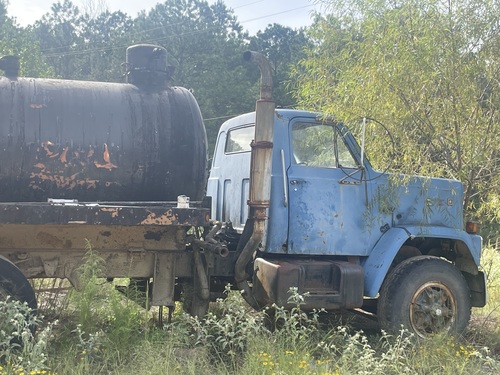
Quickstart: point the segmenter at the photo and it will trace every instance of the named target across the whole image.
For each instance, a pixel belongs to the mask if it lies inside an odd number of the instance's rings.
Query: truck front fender
[[[405,229],[412,237],[426,237],[452,239],[464,243],[476,265],[479,265],[480,261],[482,245],[482,240],[481,236],[469,234],[465,231],[452,228],[431,226],[427,227],[415,226],[406,226]]]
[[[394,227],[385,232],[372,250],[369,256],[362,263],[364,270],[364,292],[366,297],[376,297],[394,258],[405,241],[409,238],[410,234],[409,232],[402,228]]]
[[[465,232],[450,228],[436,227],[426,227],[408,226],[406,227],[394,227],[385,232],[372,250],[370,254],[362,263],[365,273],[364,277],[365,287],[364,292],[366,297],[376,297],[388,271],[397,253],[406,240],[411,237],[445,238],[462,241],[469,251],[471,258],[477,266],[479,263],[481,253],[482,241],[481,237],[477,235],[471,235]]]

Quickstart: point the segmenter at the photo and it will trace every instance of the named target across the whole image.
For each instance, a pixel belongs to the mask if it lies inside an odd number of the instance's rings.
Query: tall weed
[[[251,310],[246,304],[242,303],[242,297],[237,293],[231,292],[229,286],[226,288],[227,298],[223,300],[219,299],[205,317],[201,318],[191,316],[184,314],[168,328],[175,332],[178,337],[180,332],[185,334],[189,337],[188,346],[201,347],[207,348],[209,353],[213,358],[221,363],[225,363],[230,366],[238,366],[239,362],[247,349],[248,343],[251,338],[258,336],[266,336],[269,332],[265,327],[264,322],[265,316],[263,312],[256,312]]]
[[[413,338],[408,332],[402,331],[394,337],[385,333],[368,334],[321,319],[323,312],[306,313],[300,309],[304,298],[293,289],[289,292],[292,309],[288,310],[275,306],[267,311],[252,311],[237,292],[226,289],[227,297],[212,304],[209,314],[203,318],[195,318],[183,313],[175,313],[173,322],[162,329],[151,328],[148,324],[150,315],[136,304],[126,299],[94,272],[95,266],[88,274],[93,284],[74,294],[74,298],[83,292],[82,301],[73,300],[73,308],[84,301],[90,303],[86,308],[92,322],[86,329],[82,323],[86,321],[75,311],[76,321],[69,334],[65,353],[54,358],[51,368],[61,374],[155,374],[159,373],[178,374],[345,374],[395,375],[404,374],[484,375],[500,373],[500,336],[497,322],[500,303],[500,264],[497,251],[486,249],[483,266],[489,275],[490,302],[486,308],[474,310],[472,326],[466,338],[461,340],[444,336],[436,336],[423,341]]]
[[[32,373],[34,374],[47,369],[47,349],[53,326],[58,322],[52,322],[45,327],[35,336],[33,332],[41,326],[41,321],[26,303],[22,303],[7,297],[5,301],[0,301],[0,374],[9,374]]]
[[[67,325],[68,330],[60,338],[63,348],[58,348],[68,352],[70,356],[78,357],[78,364],[72,372],[77,373],[87,373],[92,372],[99,373],[101,368],[104,373],[109,372],[109,368],[117,367],[123,353],[129,351],[141,339],[140,335],[148,328],[149,313],[131,299],[116,290],[113,283],[103,279],[105,262],[101,255],[92,248],[91,244],[87,241],[86,248],[87,252],[79,269],[78,289],[71,292],[69,307],[77,321],[69,321]],[[60,372],[66,372],[60,368]]]
[[[482,308],[473,309],[473,313],[471,318],[470,327],[467,333],[467,339],[475,345],[484,346],[488,347],[495,356],[500,356],[500,251],[498,240],[495,247],[492,243],[484,248],[481,261],[482,268],[487,276],[487,281],[488,301],[486,306]]]

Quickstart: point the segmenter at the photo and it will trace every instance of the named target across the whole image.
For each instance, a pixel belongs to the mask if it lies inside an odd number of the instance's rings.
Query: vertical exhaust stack
[[[249,202],[249,223],[253,222],[253,232],[237,260],[235,267],[235,278],[238,288],[243,291],[243,297],[253,308],[260,308],[253,298],[247,280],[248,276],[245,270],[247,265],[252,259],[254,253],[260,244],[266,242],[268,218],[267,214],[270,204],[273,137],[273,131],[275,104],[272,98],[272,74],[271,65],[263,54],[251,51],[247,51],[243,56],[244,60],[253,62],[259,66],[261,73],[261,83],[260,98],[256,103],[256,117],[255,134],[252,145]]]

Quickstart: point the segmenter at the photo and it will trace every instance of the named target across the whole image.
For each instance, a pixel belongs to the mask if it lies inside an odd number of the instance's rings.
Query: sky
[[[311,14],[314,11],[322,11],[320,5],[314,4],[314,0],[225,0],[226,7],[233,9],[241,25],[253,35],[259,30],[264,30],[268,24],[276,23],[289,27],[296,28],[310,25],[312,23]],[[10,0],[8,7],[8,15],[16,18],[18,23],[24,26],[33,23],[45,14],[50,11],[51,5],[58,0]],[[84,4],[90,1],[94,1],[94,3],[104,2],[110,11],[115,11],[120,10],[134,18],[140,10],[149,10],[157,4],[165,1],[151,0],[72,0],[74,4],[80,7]],[[214,3],[216,0],[209,0],[209,3]]]

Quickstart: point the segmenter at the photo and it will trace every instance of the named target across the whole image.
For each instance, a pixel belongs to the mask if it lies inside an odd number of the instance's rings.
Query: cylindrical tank
[[[45,201],[49,198],[76,199],[80,201],[150,201],[176,200],[178,195],[185,195],[196,201],[203,197],[206,182],[207,144],[202,117],[196,101],[190,92],[183,88],[152,85],[146,83],[126,84],[12,77],[0,77],[0,202]]]

